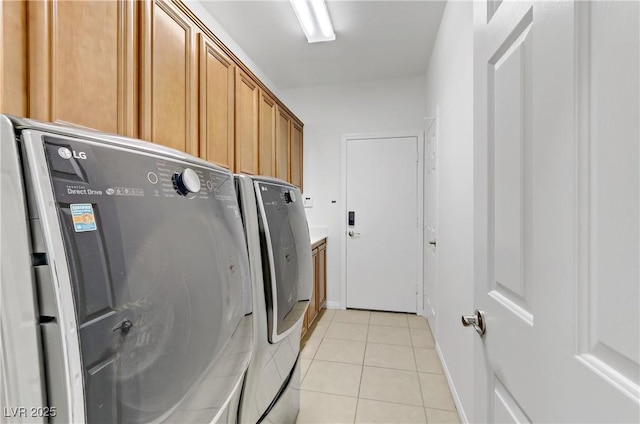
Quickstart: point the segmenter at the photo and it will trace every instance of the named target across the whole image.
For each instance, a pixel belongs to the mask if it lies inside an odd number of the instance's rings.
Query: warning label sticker
[[[95,217],[93,209],[92,204],[71,204],[70,207],[75,231],[78,232],[95,231],[97,228]]]

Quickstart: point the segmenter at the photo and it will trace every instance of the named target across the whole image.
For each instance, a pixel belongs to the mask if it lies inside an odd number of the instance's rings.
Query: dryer
[[[236,175],[236,183],[246,234],[253,287],[254,331],[253,352],[243,391],[240,410],[239,421],[245,423],[294,423],[299,410],[300,368],[299,361],[301,328],[313,288],[312,261],[308,226],[300,192],[295,186],[273,178]]]
[[[0,314],[2,330],[1,374],[1,399],[5,418],[12,421],[76,423],[236,422],[240,395],[252,348],[252,301],[247,249],[232,173],[197,158],[158,145],[82,129],[0,116],[1,202],[1,247]]]

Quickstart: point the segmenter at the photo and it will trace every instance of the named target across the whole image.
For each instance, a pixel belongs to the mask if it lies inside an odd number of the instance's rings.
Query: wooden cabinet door
[[[141,138],[198,156],[197,127],[197,80],[195,34],[195,24],[190,20],[173,4],[168,1],[155,0],[142,3],[144,9],[142,31],[141,110],[140,134]]]
[[[203,34],[198,34],[199,48],[199,113],[200,157],[230,170],[234,171],[234,98],[235,64],[222,50]]]
[[[317,305],[318,312],[326,303],[326,243],[323,244],[318,247],[318,253],[317,266],[318,270],[317,285],[316,287],[317,291]]]
[[[0,6],[0,107],[0,112],[20,116],[27,116],[28,108],[27,80],[28,76],[27,69],[28,36],[27,31],[27,1],[1,1]]]
[[[235,95],[236,99],[235,109],[236,113],[235,145],[236,165],[235,173],[258,174],[258,112],[259,90],[258,85],[244,72],[236,67]]]
[[[303,136],[302,138],[303,133],[302,126],[295,121],[292,120],[291,127],[290,158],[290,182],[298,187],[302,192],[303,182]]]
[[[136,82],[135,53],[135,18],[136,2],[121,0],[117,1],[38,1],[28,2],[29,75],[28,80],[29,116],[36,119],[50,121],[61,120],[108,132],[135,136],[136,103],[134,86]]]
[[[275,129],[276,111],[276,104],[274,100],[261,90],[260,95],[259,135],[259,174],[269,176],[275,176],[275,145],[276,133]]]
[[[309,306],[307,312],[308,321],[308,325],[311,325],[316,316],[318,311],[317,306],[317,288],[319,264],[318,261],[318,249],[313,249],[312,252],[313,267],[314,281],[312,295],[309,301]]]
[[[291,119],[287,112],[278,107],[276,117],[276,177],[289,182],[289,158],[290,126]]]
[[[308,329],[308,314],[305,314],[303,320],[303,322],[301,330],[301,343],[302,341],[302,337],[303,339],[306,334]]]

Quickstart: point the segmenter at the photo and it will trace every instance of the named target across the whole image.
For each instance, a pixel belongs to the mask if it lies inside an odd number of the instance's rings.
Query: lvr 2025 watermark
[[[57,413],[56,407],[3,407],[3,416],[11,418],[24,418],[47,417],[55,417]]]

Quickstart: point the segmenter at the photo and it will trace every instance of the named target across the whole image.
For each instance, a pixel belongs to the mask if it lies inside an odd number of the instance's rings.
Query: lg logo
[[[73,158],[85,160],[87,157],[85,152],[79,152],[73,151],[65,147],[60,147],[58,150],[58,155],[64,159],[68,159]]]

